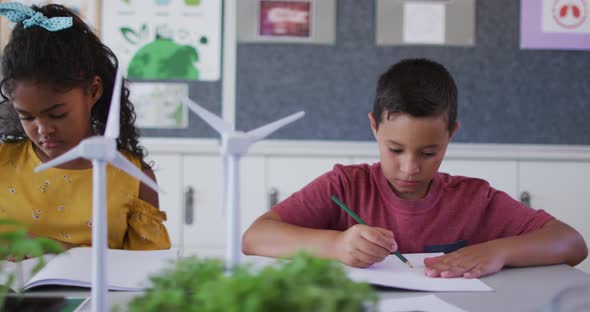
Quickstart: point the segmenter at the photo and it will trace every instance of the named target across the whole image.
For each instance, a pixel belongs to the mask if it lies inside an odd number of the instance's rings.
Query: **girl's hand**
[[[27,245],[26,250],[27,250],[26,254],[23,254],[22,247],[16,249],[21,251],[13,254],[3,255],[5,261],[16,262],[32,258],[38,257],[45,253],[59,253],[65,250],[78,246],[78,245],[40,236],[22,231],[17,233],[18,235],[18,241],[14,243],[20,245],[24,243]],[[8,252],[13,251],[10,248]]]
[[[50,238],[45,238],[51,240],[58,244],[62,247],[64,251],[75,247],[79,247],[78,245]],[[29,233],[26,235],[30,238],[35,238],[40,237],[40,236]],[[25,259],[27,259],[26,257]]]
[[[50,240],[60,245],[63,250],[61,251],[64,251],[72,248],[79,247],[79,245],[50,238],[42,236],[40,236],[33,234],[29,233],[28,232],[27,237],[32,238],[44,237],[44,239]]]
[[[477,278],[495,273],[501,270],[504,266],[506,262],[505,248],[500,244],[492,241],[485,243],[462,248],[454,252],[444,255],[435,257],[425,258],[424,263],[426,267],[424,272],[426,276],[433,277],[453,278],[454,277]]]
[[[357,224],[345,231],[340,233],[335,243],[335,247],[338,259],[345,264],[356,267],[367,267],[375,263],[383,261],[389,254],[398,249],[392,232],[381,228],[365,226],[367,225]]]

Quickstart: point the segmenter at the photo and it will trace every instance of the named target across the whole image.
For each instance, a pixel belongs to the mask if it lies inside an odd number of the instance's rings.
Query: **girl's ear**
[[[103,93],[103,87],[102,80],[99,76],[95,76],[88,89],[91,102],[91,108],[95,105],[102,95]]]

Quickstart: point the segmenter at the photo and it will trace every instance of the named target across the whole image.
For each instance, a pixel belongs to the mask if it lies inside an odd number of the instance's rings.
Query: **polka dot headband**
[[[0,15],[4,16],[14,23],[22,22],[25,29],[32,26],[39,26],[51,31],[57,31],[71,27],[73,22],[71,17],[58,17],[48,18],[41,13],[36,11],[31,8],[20,3],[13,2],[11,3],[6,3],[0,4]]]

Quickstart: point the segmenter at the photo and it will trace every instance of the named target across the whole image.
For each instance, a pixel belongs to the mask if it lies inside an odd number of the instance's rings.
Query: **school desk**
[[[584,308],[590,308],[590,275],[579,270],[565,265],[505,269],[498,273],[482,278],[485,283],[494,288],[495,292],[469,292],[447,293],[432,293],[443,300],[467,311],[485,312],[490,311],[501,311],[505,312],[514,311],[543,312],[554,311],[549,309],[548,305],[558,297],[566,304],[584,302]],[[27,296],[36,295],[48,296],[53,295],[70,296],[90,296],[90,290],[63,288],[33,290],[26,293]],[[141,292],[109,292],[110,306],[118,305],[125,311],[126,304],[135,297],[141,295]],[[423,295],[430,293],[379,288],[378,291],[381,298],[398,298]],[[91,311],[91,305],[87,304],[83,311]]]
[[[565,304],[584,302],[585,311],[590,311],[590,274],[584,272],[566,265],[546,266],[522,268],[507,268],[495,274],[480,279],[494,289],[494,292],[449,293],[432,293],[441,299],[467,311],[486,312],[508,311],[547,312],[551,311],[560,312],[572,312],[577,310],[552,310],[547,307],[559,298]],[[381,298],[398,298],[428,294],[423,292],[380,289],[379,291]],[[580,293],[585,293],[585,298],[581,298]]]

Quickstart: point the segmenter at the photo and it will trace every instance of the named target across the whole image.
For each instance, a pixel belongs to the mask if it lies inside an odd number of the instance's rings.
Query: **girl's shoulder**
[[[20,140],[16,140],[12,141],[0,140],[0,159],[12,159],[18,156],[27,151],[29,140],[27,139]]]

